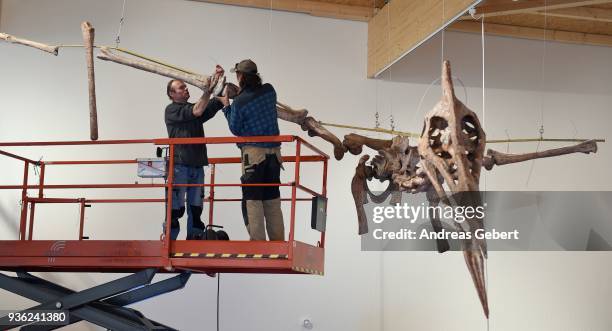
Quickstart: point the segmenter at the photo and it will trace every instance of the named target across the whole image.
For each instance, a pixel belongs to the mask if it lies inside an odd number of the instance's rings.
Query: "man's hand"
[[[225,83],[224,70],[220,65],[216,65],[215,70],[211,76],[211,82],[208,89],[212,95],[219,95],[222,93],[223,89],[223,84]]]
[[[239,94],[240,90],[240,88],[234,84],[232,83],[227,83],[224,90],[223,95],[227,95],[228,97],[228,98],[232,99],[237,95]]]
[[[194,106],[192,110],[193,115],[196,117],[201,117],[204,112],[207,106],[210,99],[210,97],[211,77],[207,77],[206,80],[206,85],[208,88],[203,89],[203,93],[199,100]]]
[[[208,76],[207,78],[206,76],[206,83],[202,89],[203,92],[206,93],[211,93],[209,92],[212,86],[211,85],[213,82],[212,77]]]
[[[216,97],[217,99],[218,100],[223,104],[224,108],[230,105],[230,103],[228,93],[225,93],[224,95]]]
[[[215,70],[214,76],[218,78],[224,75],[224,69],[220,65],[216,65]]]
[[[215,70],[212,75],[212,79],[211,81],[213,85],[216,85],[219,81],[224,75],[224,69],[220,65],[216,65],[215,68]],[[213,87],[212,85],[211,87]]]

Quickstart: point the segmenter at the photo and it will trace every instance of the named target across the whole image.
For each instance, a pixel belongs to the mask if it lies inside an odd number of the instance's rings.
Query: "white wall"
[[[392,113],[400,130],[420,131],[422,117],[440,97],[437,85],[431,88],[418,109],[418,104],[431,81],[439,77],[440,39],[434,39],[375,80],[365,80],[367,24],[254,9],[173,0],[129,0],[120,46],[207,74],[217,61],[227,67],[247,56],[257,61],[265,81],[273,82],[282,101],[296,107],[306,107],[320,120],[372,127],[376,109],[381,113],[383,125],[388,127],[388,116]],[[357,158],[348,154],[342,162],[330,162],[326,276],[223,275],[221,283],[221,330],[299,330],[302,317],[311,317],[316,330],[484,330],[486,325],[462,257],[458,254],[361,252],[349,185]],[[547,137],[573,136],[573,120],[579,136],[607,138],[611,99],[611,49],[547,43],[542,72],[543,42],[487,37],[485,74],[486,116],[482,116],[480,38],[475,35],[445,33],[445,51],[457,76],[467,85],[468,105],[481,116],[489,137],[503,138],[506,129],[512,137],[537,136],[542,110]],[[492,330],[608,330],[612,320],[608,317],[611,269],[607,265],[608,253],[491,253],[488,266]],[[29,48],[0,44],[0,63],[4,63],[0,84],[0,141],[85,140],[89,138],[85,66],[82,49],[62,49],[58,58]],[[164,137],[166,133],[161,113],[168,101],[164,93],[166,78],[96,60],[100,139]],[[95,25],[97,44],[113,44],[123,1],[5,1],[2,10],[2,32],[48,43],[81,43],[79,23],[87,19]],[[499,168],[485,176],[487,190],[608,190],[612,187],[610,148],[603,143],[597,156],[572,156],[535,162],[528,186],[529,163]],[[214,324],[216,280],[198,275],[182,290],[134,306],[145,314],[182,330],[199,330]],[[163,207],[94,207],[88,214],[86,232],[94,239],[152,239],[159,235]],[[39,159],[133,158],[151,156],[151,145],[128,148],[66,148],[18,150],[20,154]],[[74,238],[78,210],[71,206],[38,208],[36,233],[40,238]],[[87,174],[67,167],[49,171],[49,182],[129,182],[135,180],[132,168],[96,168]],[[0,239],[16,239],[19,193],[0,192]],[[76,289],[90,287],[112,276],[101,274],[75,275],[45,275]],[[215,213],[227,225],[233,238],[246,238],[239,214],[228,205]],[[0,159],[1,181],[13,183],[21,173],[21,166]],[[225,120],[220,116],[205,124],[207,136],[228,136]],[[28,302],[2,291],[0,310],[29,306]],[[220,170],[221,181],[236,181],[238,168]],[[210,155],[236,155],[237,149],[211,148]],[[294,125],[282,123],[281,132],[302,135]],[[535,150],[535,145],[510,145],[512,152]],[[307,180],[319,183],[319,173],[313,170],[305,173]],[[157,192],[123,192],[135,196],[157,196]],[[314,237],[304,226],[297,233],[310,240]],[[330,153],[332,149],[321,140],[311,140]],[[110,192],[87,192],[88,196],[112,196]],[[52,192],[49,196],[74,195],[78,192]],[[457,84],[456,94],[463,99],[463,89]],[[299,217],[297,221],[306,224],[306,217]],[[334,130],[339,136],[349,131]],[[82,324],[75,329],[90,328]]]

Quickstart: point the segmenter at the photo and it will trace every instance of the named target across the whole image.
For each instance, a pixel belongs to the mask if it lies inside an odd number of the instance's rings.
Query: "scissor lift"
[[[182,288],[192,273],[243,273],[308,274],[323,275],[325,231],[321,228],[320,239],[314,246],[295,239],[296,202],[326,201],[328,155],[297,136],[269,136],[264,137],[224,137],[89,141],[26,142],[0,143],[0,147],[151,144],[159,146],[168,146],[168,172],[166,183],[94,184],[45,184],[45,173],[52,167],[66,165],[136,164],[137,160],[98,160],[36,161],[2,150],[0,154],[24,163],[22,183],[17,185],[0,185],[0,189],[21,190],[21,210],[18,240],[0,240],[0,270],[17,272],[16,278],[0,273],[0,287],[41,303],[23,312],[60,309],[69,313],[70,324],[83,320],[114,330],[172,330],[170,328],[148,319],[136,311],[122,307],[150,297]],[[208,186],[209,222],[213,223],[215,202],[241,202],[239,198],[215,198],[215,188],[266,185],[290,187],[292,196],[281,199],[291,204],[288,241],[262,241],[170,240],[169,236],[161,236],[159,240],[88,240],[83,234],[86,208],[94,204],[159,203],[172,205],[172,187]],[[173,184],[174,154],[175,146],[182,144],[233,144],[247,142],[270,142],[295,143],[295,155],[283,157],[283,162],[296,163],[292,182],[277,184],[240,184],[215,182],[215,167],[225,164],[240,164],[240,157],[210,158],[210,181],[206,184]],[[36,205],[46,203],[76,204],[80,206],[80,219],[77,240],[36,240],[33,235]],[[166,188],[168,193],[161,199],[135,199],[45,198],[44,191],[54,189],[113,189],[118,188]],[[32,275],[27,272],[96,272],[133,273],[128,276],[79,292],[75,292]],[[316,192],[300,183],[300,165],[305,162],[322,162],[322,192]],[[38,184],[29,184],[28,175],[31,166],[38,167],[40,174]],[[175,277],[151,284],[155,273],[178,273]],[[23,330],[45,330],[59,327],[33,324]],[[10,322],[7,315],[0,320],[0,326],[8,326]],[[314,153],[301,156],[303,146]],[[305,192],[309,198],[298,197],[298,191]],[[166,208],[166,219],[170,219],[171,208]],[[165,233],[170,233],[170,222],[166,222]],[[35,196],[28,196],[28,190],[37,190]]]

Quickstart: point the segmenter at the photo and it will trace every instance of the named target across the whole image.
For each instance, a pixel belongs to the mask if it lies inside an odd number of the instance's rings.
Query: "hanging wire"
[[[482,60],[482,103],[483,123],[483,131],[486,125],[486,109],[485,86],[485,22],[484,13],[481,16],[481,44],[482,54],[481,52]],[[467,103],[467,96],[466,98],[466,105]]]
[[[390,129],[391,131],[395,131],[395,123],[393,113],[393,93],[392,90],[389,94],[389,109],[390,113],[389,118]],[[390,89],[387,90],[391,90],[392,86],[392,67],[388,68],[389,74],[389,84],[391,84]]]
[[[443,63],[444,59],[444,54],[445,48],[444,50],[445,42],[445,29],[443,28],[441,32],[441,64]],[[444,25],[445,15],[445,0],[443,0],[442,3],[442,25]]]
[[[441,77],[438,77],[431,82],[424,93],[421,97],[417,106],[417,109],[413,116],[412,121],[420,112],[421,107],[424,100],[432,86],[438,83],[441,79]],[[460,78],[456,76],[452,76],[451,79],[453,79],[459,82],[463,89],[464,95],[465,105],[468,105],[468,97],[467,90],[464,83],[463,82]]]
[[[484,34],[485,30],[484,23],[484,14],[482,14],[480,18],[481,20],[481,57],[482,67],[481,71],[482,75],[482,107],[482,129],[486,132],[485,127],[486,129],[486,117],[485,82],[485,38]],[[486,192],[486,172],[483,176],[484,191]],[[474,17],[473,13],[471,17]],[[467,105],[467,100],[466,103]]]
[[[508,141],[506,151],[506,153],[509,153],[510,151],[510,144],[509,139],[510,141],[510,136],[508,130],[506,129],[504,130]]]
[[[413,122],[418,114],[420,114],[420,110],[423,102],[425,98],[432,86],[442,79],[438,77],[431,82],[422,96],[419,101],[416,112],[414,113],[412,118],[409,122]],[[441,46],[440,65],[442,65],[444,61],[445,51],[445,29],[441,29]],[[465,104],[468,105],[468,99],[467,90],[464,83],[457,77],[451,75],[451,80],[454,78],[460,83],[464,90]],[[442,21],[444,24],[445,14],[445,0],[442,0]]]
[[[380,129],[380,123],[379,102],[379,89],[380,81],[382,80],[382,76],[379,77],[375,76],[372,78],[375,79],[375,115],[374,113],[375,121],[374,126],[376,130]],[[373,14],[376,10],[376,0],[372,0],[372,6]],[[380,133],[377,133],[374,137],[379,138]]]
[[[120,37],[122,29],[123,24],[125,19],[126,0],[123,1],[122,12],[121,17],[119,22],[119,26],[117,34],[115,41],[116,46],[114,47],[118,48],[120,43]]]
[[[217,294],[216,301],[217,305],[216,314],[216,323],[217,331],[221,330],[220,329],[220,278],[221,274],[219,272],[217,275]]]
[[[544,0],[544,17],[543,40],[543,50],[541,60],[541,68],[540,87],[541,91],[540,108],[540,127],[539,131],[540,137],[540,141],[538,141],[535,152],[537,153],[540,148],[542,140],[543,142],[544,126],[544,98],[545,66],[547,46],[547,0]],[[536,159],[533,159],[531,162],[529,171],[525,186],[528,187],[530,180],[532,174],[534,169]]]
[[[576,126],[573,120],[570,119],[570,123],[571,123],[573,128],[574,134],[572,138],[572,139],[576,139],[577,135],[578,135],[578,131]]]
[[[485,21],[485,17],[483,13],[481,16],[481,37],[482,75],[482,107],[483,121],[482,125],[484,130],[486,123],[486,117],[485,80]],[[485,284],[485,289],[487,293],[489,293],[488,260],[486,259],[484,260]],[[487,181],[486,172],[483,176],[483,186],[484,184],[483,201],[486,206]],[[490,329],[490,310],[489,313],[489,318],[486,319],[486,327],[487,331],[491,330]],[[487,298],[489,297],[487,294]]]
[[[379,100],[379,83],[380,79],[378,78],[374,78],[375,80],[375,128],[379,129],[378,128],[380,127],[380,123],[379,118],[380,118],[379,111],[379,106],[378,108]]]
[[[374,79],[376,79],[375,85],[375,99],[376,103],[375,110],[376,108],[375,117],[375,129],[381,129],[380,124],[379,105],[378,107],[379,99],[379,85],[380,79],[375,76]],[[379,290],[379,305],[380,309],[379,312],[380,316],[384,316],[384,307],[385,297],[383,289],[383,277],[379,277]],[[384,251],[382,250],[380,251],[379,266],[379,271],[381,275],[384,274],[385,266]],[[379,329],[384,331],[385,327],[384,317],[382,318],[378,320],[380,321]],[[372,0],[373,12],[376,10],[376,0]],[[391,8],[386,0],[386,4],[382,6],[389,6],[386,11],[389,12]],[[377,134],[376,138],[380,138]],[[387,28],[390,28],[389,24]]]
[[[547,0],[544,0],[544,29],[543,36],[544,34],[543,43],[543,50],[541,62],[541,88],[542,92],[541,96],[540,117],[541,131],[545,130],[544,129],[544,97],[545,75],[545,69],[547,50]]]
[[[390,127],[391,131],[395,131],[395,125],[393,115],[393,94],[391,91],[389,94],[389,102],[390,118],[389,116],[390,122]],[[388,37],[389,45],[391,45],[391,28],[390,11],[391,7],[387,12],[388,18]],[[392,66],[388,68],[390,88],[392,88],[392,74],[393,66]]]
[[[272,49],[273,45],[272,34],[272,29],[273,9],[273,5],[272,0],[270,0],[269,12],[268,19],[268,31],[269,41],[268,58],[270,59],[272,56]]]
[[[532,175],[535,163],[535,161],[534,159],[531,163],[527,179],[525,185],[527,188],[528,186],[530,181],[531,175]],[[535,152],[537,153],[539,151],[541,143],[541,141],[538,141]]]
[[[126,49],[112,46],[98,45],[93,45],[94,48],[108,48],[108,49],[120,52],[151,62],[161,65],[165,67],[180,71],[184,73],[196,75],[194,71],[176,66],[163,61],[159,59],[154,58]],[[78,44],[62,44],[56,46],[59,48],[81,48],[85,45]],[[210,59],[215,59],[209,56]]]

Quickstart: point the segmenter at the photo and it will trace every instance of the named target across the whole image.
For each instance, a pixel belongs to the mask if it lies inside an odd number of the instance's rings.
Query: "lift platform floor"
[[[0,242],[0,270],[8,271],[53,272],[105,272],[116,273],[133,272],[153,268],[162,273],[176,273],[186,271],[197,273],[265,273],[288,274],[307,274],[324,275],[324,249],[297,241],[231,241],[181,240],[172,241],[169,252],[163,241],[155,240],[150,241],[96,240],[5,240]]]

